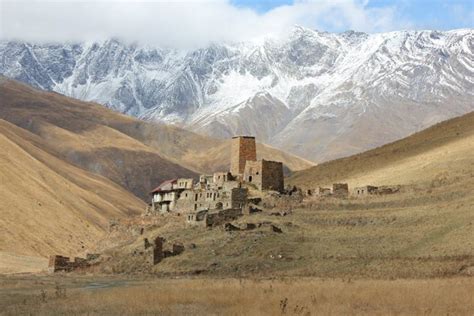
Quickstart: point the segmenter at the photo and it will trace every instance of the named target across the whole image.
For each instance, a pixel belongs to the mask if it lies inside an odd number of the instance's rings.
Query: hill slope
[[[23,255],[38,256],[47,256],[52,253],[75,254],[92,246],[106,231],[109,219],[139,214],[144,209],[144,203],[136,197],[118,185],[105,178],[80,169],[66,162],[53,152],[42,149],[48,147],[38,136],[0,119],[0,201],[0,251]]]
[[[471,176],[474,171],[474,111],[463,116],[439,123],[427,129],[403,139],[369,151],[349,157],[327,162],[303,171],[297,172],[288,179],[290,183],[305,187],[314,187],[318,185],[327,185],[337,181],[348,182],[350,186],[369,184],[379,185],[386,184],[398,184],[427,183],[440,178],[451,178]]]
[[[229,142],[210,138],[170,126],[145,122],[114,112],[96,104],[79,101],[51,92],[40,91],[15,81],[3,79],[0,85],[0,117],[39,136],[48,147],[61,154],[66,161],[92,172],[106,177],[119,184],[141,198],[146,199],[149,190],[163,180],[175,177],[194,177],[199,172],[209,172],[227,169],[230,157]],[[267,146],[259,145],[261,157],[281,160],[289,168],[295,170],[310,167],[311,163],[295,156],[278,151]]]
[[[434,278],[472,275],[474,268],[474,242],[473,238],[474,204],[474,112],[437,125],[394,143],[354,156],[322,164],[297,173],[289,179],[291,183],[310,188],[339,181],[348,181],[350,186],[368,184],[408,184],[398,194],[372,196],[365,198],[350,198],[281,197],[277,199],[263,196],[262,212],[242,217],[229,223],[241,228],[228,231],[222,228],[204,229],[187,225],[176,217],[162,218],[157,225],[152,221],[140,238],[128,235],[121,239],[113,232],[104,240],[103,249],[113,258],[104,263],[104,271],[140,272],[162,274],[201,274],[229,276],[311,276],[337,278]],[[168,246],[177,241],[187,246],[183,254],[165,259],[157,265],[150,264],[149,257],[133,255],[143,250],[143,237],[151,240],[157,236],[165,237]],[[276,231],[272,225],[281,229]]]

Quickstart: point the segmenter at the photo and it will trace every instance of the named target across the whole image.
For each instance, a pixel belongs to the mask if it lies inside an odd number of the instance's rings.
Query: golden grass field
[[[82,276],[76,277],[50,277],[38,276],[32,277],[0,277],[0,314],[7,315],[31,314],[36,315],[472,315],[474,311],[474,278],[460,278],[417,280],[370,280],[294,278],[282,279],[218,279],[208,278],[186,279],[129,279]]]

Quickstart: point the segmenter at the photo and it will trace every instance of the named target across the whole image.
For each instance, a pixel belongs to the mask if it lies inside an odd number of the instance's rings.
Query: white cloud
[[[224,0],[192,1],[155,1],[111,0],[89,1],[0,0],[0,38],[44,42],[67,41],[87,41],[115,37],[125,40],[163,46],[184,48],[204,46],[211,42],[234,41],[243,41],[278,35],[288,31],[296,24],[321,30],[334,31],[343,31],[349,29],[370,32],[378,32],[396,29],[405,26],[395,19],[395,7],[369,8],[366,0],[330,0],[296,1],[291,5],[281,6],[262,14],[247,8],[237,7]]]

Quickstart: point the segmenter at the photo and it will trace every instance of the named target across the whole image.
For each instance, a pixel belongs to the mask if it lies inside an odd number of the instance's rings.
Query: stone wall
[[[190,212],[185,214],[186,224],[190,226],[205,226],[206,224],[206,219],[208,211],[206,210],[200,210],[202,211]]]
[[[221,225],[225,223],[226,222],[234,220],[243,215],[242,210],[243,209],[237,208],[233,209],[229,209],[213,212],[208,213],[205,220],[207,228],[208,227],[209,227]]]
[[[284,188],[284,183],[283,166],[282,162],[262,160],[262,181],[261,190],[272,190],[280,192],[283,192]]]
[[[178,255],[184,252],[185,248],[183,244],[181,243],[176,243],[172,244],[171,248],[165,249],[164,245],[165,241],[165,239],[159,236],[155,238],[153,248],[151,252],[151,261],[154,265],[159,263],[164,259],[167,257],[174,256]],[[145,250],[148,248],[145,242]],[[148,254],[149,256],[149,252],[145,252]]]
[[[163,238],[158,236],[158,237],[155,238],[153,248],[153,253],[152,251],[153,256],[152,260],[153,264],[157,264],[157,263],[161,262],[164,257],[163,247],[164,241],[164,239]]]
[[[262,189],[262,162],[261,160],[259,161],[247,161],[245,167],[243,177],[243,181],[254,185],[260,190]]]
[[[272,190],[280,192],[283,192],[284,187],[283,165],[281,162],[262,160],[257,161],[247,161],[244,171],[243,180],[248,183],[253,184],[260,190]]]
[[[316,196],[330,196],[331,194],[331,189],[329,188],[323,187],[319,187],[315,189],[314,194]]]
[[[332,194],[336,197],[347,197],[349,194],[349,188],[347,183],[334,183],[333,185]]]
[[[223,186],[225,182],[232,180],[231,174],[228,172],[217,172],[213,174],[213,185],[216,187],[221,187]]]
[[[194,180],[191,178],[178,178],[176,182],[175,188],[182,189],[191,189],[193,188]]]
[[[186,212],[203,210],[210,209],[208,210],[218,209],[235,208],[242,207],[246,202],[248,191],[247,189],[237,187],[229,190],[208,189],[204,190],[187,190],[182,192],[179,199],[177,201],[175,210],[178,212]]]
[[[231,166],[230,171],[233,176],[241,176],[244,172],[246,161],[254,161],[257,159],[256,154],[256,148],[255,137],[247,136],[238,136],[232,138],[231,151]]]
[[[68,272],[80,268],[84,268],[89,266],[88,260],[83,258],[75,257],[71,260],[72,258],[59,255],[51,255],[49,259],[48,268],[48,272],[55,272],[64,271]]]
[[[368,185],[369,186],[358,187],[354,188],[352,192],[353,195],[356,196],[364,196],[369,195],[376,194],[378,188],[376,186],[372,186]]]
[[[352,190],[352,195],[355,196],[380,195],[393,194],[401,191],[401,185],[384,186],[376,187],[378,186],[373,186],[367,185],[369,186],[357,187]]]

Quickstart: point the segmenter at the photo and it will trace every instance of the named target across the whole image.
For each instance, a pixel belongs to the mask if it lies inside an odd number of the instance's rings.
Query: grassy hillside
[[[62,160],[60,155],[49,149],[41,138],[4,120],[0,120],[0,194],[1,198],[0,209],[0,251],[8,252],[19,255],[46,256],[53,253],[76,254],[89,248],[102,237],[108,226],[108,219],[140,214],[145,206],[143,202],[120,186],[105,178],[76,167]]]
[[[210,172],[227,169],[230,157],[229,141],[214,139],[192,133],[176,127],[144,122],[109,110],[100,105],[80,101],[50,92],[39,91],[15,81],[3,79],[0,83],[0,117],[41,137],[49,147],[62,154],[67,161],[87,170],[104,176],[121,185],[140,197],[146,199],[149,190],[165,179],[181,176],[186,177],[196,176],[198,172]],[[309,167],[312,163],[266,146],[260,145],[261,157],[282,160],[289,169],[296,170]]]
[[[297,172],[287,180],[292,184],[308,188],[323,185],[328,185],[335,182],[348,182],[351,187],[366,184],[382,185],[387,184],[402,184],[427,183],[461,177],[472,174],[474,167],[474,111],[463,116],[440,123],[420,132],[398,141],[357,155],[324,163],[303,171]]]
[[[181,218],[160,218],[158,225],[146,227],[144,236],[123,238],[113,234],[107,238],[105,254],[114,258],[103,264],[100,271],[120,273],[140,272],[161,275],[194,275],[250,277],[309,276],[331,278],[424,278],[462,276],[474,273],[474,242],[473,238],[474,212],[474,197],[471,191],[463,190],[464,186],[470,187],[474,186],[474,178],[463,182],[366,200],[343,200],[309,201],[288,205],[284,207],[268,208],[258,215],[245,216],[230,223],[243,228],[249,223],[262,226],[248,231],[227,232],[221,227],[210,229],[186,226]],[[176,242],[184,243],[186,249],[183,254],[168,258],[154,266],[147,263],[147,257],[137,254],[143,251],[143,237],[152,240],[157,236],[163,236],[169,244]],[[286,216],[274,216],[270,213],[284,210],[288,212],[289,207],[293,210]],[[281,229],[282,233],[272,232],[271,224]]]
[[[145,228],[145,235],[139,237],[110,235],[104,242],[106,251],[113,259],[103,264],[102,269],[109,272],[143,272],[161,275],[186,274],[257,277],[300,276],[359,278],[425,278],[470,275],[474,274],[474,133],[474,113],[445,122],[395,143],[355,156],[330,162],[296,174],[290,181],[296,184],[311,187],[337,181],[348,181],[350,185],[365,184],[407,184],[400,193],[391,195],[341,199],[330,198],[322,199],[308,197],[303,200],[292,197],[273,199],[265,196],[264,211],[255,215],[244,216],[231,223],[242,228],[250,223],[258,226],[251,230],[227,232],[223,228],[205,229],[186,226],[181,217],[160,217],[158,223]],[[162,235],[169,243],[182,242],[187,248],[183,254],[169,258],[154,266],[146,262],[146,256],[134,255],[143,251],[143,237],[150,239]],[[283,233],[273,232],[271,224],[281,229]],[[276,216],[272,213],[285,211],[287,216]]]

